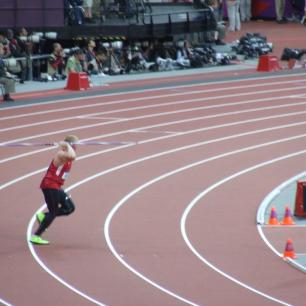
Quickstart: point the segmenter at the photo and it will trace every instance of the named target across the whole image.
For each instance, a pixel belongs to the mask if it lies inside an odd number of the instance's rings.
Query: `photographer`
[[[67,78],[66,77],[64,73],[64,67],[65,63],[64,58],[64,52],[61,45],[58,43],[54,43],[53,46],[53,51],[50,55],[48,59],[47,73],[51,76],[53,80],[63,79]]]
[[[19,77],[20,79],[20,83],[24,83],[26,79],[27,73],[27,65],[25,57],[26,57],[26,53],[22,51],[17,41],[14,37],[14,34],[12,29],[8,29],[7,32],[7,38],[9,42],[9,46],[11,54],[12,57],[17,58],[23,58],[25,59],[19,60],[16,64],[15,71],[11,71],[11,72],[16,73]]]
[[[27,30],[24,28],[20,28],[17,34],[16,41],[19,47],[20,51],[24,54],[31,55],[33,52],[34,45],[32,41],[29,38]]]
[[[9,40],[7,39],[6,34],[4,31],[0,31],[0,43],[2,44],[4,53],[2,56],[2,58],[6,58],[4,59],[11,57],[11,52],[9,44]]]
[[[92,39],[91,39],[87,42],[87,46],[85,49],[85,59],[88,69],[89,74],[98,74],[99,72],[98,66],[96,58],[96,51],[95,53],[96,44],[94,40]]]
[[[85,59],[85,55],[83,50],[79,48],[76,48],[72,50],[72,54],[68,59],[66,67],[66,75],[68,76],[70,72],[87,72],[87,65]]]
[[[3,59],[4,51],[5,53],[4,47],[1,43],[0,46],[0,85],[1,83],[4,87],[4,95],[3,100],[8,102],[13,101],[15,101],[10,97],[10,93],[16,92],[15,91],[15,82],[12,76],[7,70],[5,66],[5,63]]]

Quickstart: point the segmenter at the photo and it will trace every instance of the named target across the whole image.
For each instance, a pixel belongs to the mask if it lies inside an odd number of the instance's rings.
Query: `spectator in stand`
[[[240,0],[226,0],[227,5],[227,9],[229,22],[229,27],[228,29],[230,32],[239,31],[241,30],[241,25],[239,9],[240,4]]]
[[[83,9],[84,7],[85,21],[86,21],[90,23],[92,22],[92,12],[93,0],[84,0]]]
[[[287,23],[287,20],[284,15],[285,10],[285,6],[286,0],[275,0],[275,7],[276,13],[277,23],[282,24]]]
[[[9,40],[7,39],[6,34],[4,31],[1,31],[0,34],[0,43],[2,44],[4,53],[2,56],[3,60],[4,59],[11,57],[11,53],[9,44]]]
[[[50,55],[48,59],[47,73],[51,76],[53,80],[57,80],[61,79],[63,80],[67,77],[64,73],[64,67],[65,63],[64,58],[64,52],[61,45],[58,43],[54,43],[53,46],[53,51]]]
[[[4,63],[3,56],[5,52],[4,47],[0,42],[0,85],[1,83],[4,87],[4,93],[3,100],[8,102],[13,101],[15,101],[11,98],[10,94],[15,92],[15,82],[12,76],[7,70],[5,66],[5,61]]]
[[[217,20],[218,24],[219,22],[223,22],[223,0],[217,0],[217,10],[216,8],[215,13]]]
[[[191,49],[189,45],[188,41],[184,41],[180,40],[179,42],[178,40],[177,46],[176,61],[179,66],[184,68],[186,67],[190,67],[191,65],[190,60],[191,62],[192,53]]]
[[[107,72],[105,66],[106,66],[107,56],[107,52],[106,52],[102,50],[98,50],[96,54],[96,61],[98,69],[98,73],[100,76],[104,76],[104,72]]]
[[[240,14],[241,20],[242,22],[246,22],[250,21],[252,16],[251,13],[251,0],[240,0]]]
[[[64,21],[65,25],[82,25],[84,22],[85,14],[84,16],[83,0],[64,0]]]
[[[34,43],[29,39],[29,36],[27,30],[23,27],[22,29],[21,27],[17,33],[16,40],[22,52],[28,55],[31,55],[33,52]]]
[[[17,63],[18,71],[16,71],[17,74],[20,80],[20,83],[24,83],[26,79],[27,74],[27,70],[26,53],[22,51],[15,37],[14,38],[14,33],[12,29],[8,29],[7,32],[7,37],[9,42],[9,46],[11,54],[12,57],[17,58],[22,58],[24,59],[19,59]]]
[[[98,66],[97,64],[95,48],[96,48],[96,44],[94,40],[92,39],[90,39],[87,43],[87,45],[85,49],[85,60],[88,68],[88,72],[91,74],[98,74],[99,72]]]
[[[218,0],[208,0],[207,3],[208,7],[211,11],[213,14],[215,18],[215,25],[216,31],[212,31],[212,36],[214,37],[209,39],[212,39],[216,44],[217,45],[224,45],[226,44],[222,41],[225,37],[225,27],[222,21],[219,21],[219,4]]]
[[[304,15],[302,18],[301,23],[301,24],[305,24],[306,22],[306,0],[305,0]]]
[[[153,70],[171,70],[173,69],[173,65],[175,62],[174,60],[169,53],[167,49],[163,46],[162,42],[156,39],[149,47],[149,53],[151,58],[153,58],[157,66],[151,66],[152,71]]]
[[[66,75],[68,76],[70,72],[87,72],[87,67],[85,59],[84,51],[81,49],[77,48],[75,51],[74,49],[72,54],[68,59],[66,67]]]

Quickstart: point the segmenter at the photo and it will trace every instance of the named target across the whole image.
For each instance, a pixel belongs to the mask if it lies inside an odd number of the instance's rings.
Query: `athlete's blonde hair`
[[[79,138],[77,136],[73,135],[69,135],[65,137],[64,141],[69,143],[72,144],[79,141]]]

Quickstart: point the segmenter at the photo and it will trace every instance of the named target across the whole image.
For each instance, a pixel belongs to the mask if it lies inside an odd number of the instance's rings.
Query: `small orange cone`
[[[287,205],[285,209],[285,214],[282,222],[280,223],[283,225],[293,225],[296,223],[293,220],[292,214],[290,209]]]
[[[272,206],[270,214],[269,223],[267,224],[272,225],[278,225],[280,224],[277,218],[277,214],[276,209],[277,208],[273,207]]]
[[[290,258],[294,259],[298,257],[295,254],[292,241],[291,239],[288,239],[286,244],[285,249],[283,256],[285,258]]]

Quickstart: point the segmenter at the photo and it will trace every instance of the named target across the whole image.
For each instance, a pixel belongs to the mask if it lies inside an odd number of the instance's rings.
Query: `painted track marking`
[[[128,195],[115,205],[107,217],[105,222],[104,229],[105,237],[108,245],[110,249],[116,258],[128,269],[136,275],[155,287],[172,296],[182,301],[187,299],[181,297],[165,288],[162,287],[142,274],[132,267],[122,259],[120,255],[115,249],[111,242],[109,235],[109,228],[111,220],[117,210],[132,196],[141,190],[152,184],[157,181],[156,179],[143,185],[135,191],[135,190]],[[302,137],[306,137],[306,133],[302,135],[287,138],[283,138],[278,140],[257,145],[248,147],[238,150],[236,150],[212,157],[189,165],[171,172],[166,175],[162,176],[164,178],[177,173],[207,162],[228,156],[274,144],[288,141]],[[108,169],[82,180],[66,189],[68,191],[78,187],[83,184],[102,176],[137,163],[141,162],[164,155],[169,153],[162,152],[157,154],[136,160]],[[31,233],[33,224],[29,224],[27,232],[27,242],[29,239],[29,233]],[[34,248],[31,249],[30,243],[28,242],[29,247],[31,252],[35,252]],[[173,149],[171,153],[179,151],[178,147],[177,149]],[[190,301],[189,301],[189,305],[197,305]],[[43,264],[42,268],[45,269],[43,263],[39,261],[39,264]],[[43,205],[39,210],[45,209]],[[160,176],[158,180],[161,180]],[[35,218],[35,214],[32,219]],[[194,145],[199,145],[198,143]]]
[[[15,106],[11,106],[10,109],[15,109],[33,107],[56,104],[78,101],[85,99],[103,98],[108,97],[117,96],[136,93],[144,93],[154,91],[160,91],[179,88],[186,88],[202,86],[206,87],[207,86],[217,84],[222,84],[237,83],[237,80],[228,80],[224,81],[220,81],[200,83],[196,84],[178,85],[165,87],[161,88],[156,88],[141,90],[134,90],[127,92],[116,93],[104,94],[99,94],[86,97],[80,97],[65,99],[56,100],[56,101],[43,102],[43,104],[39,104],[35,103],[24,105]],[[304,75],[302,74],[292,74],[290,75],[267,76],[263,77],[253,77],[246,79],[242,79],[238,81],[240,82],[272,79],[287,78]],[[273,85],[280,84],[293,83],[297,81],[295,80],[292,81],[276,82],[269,83],[265,82],[265,84]],[[28,115],[24,114],[22,115],[18,115],[18,117],[10,117],[7,119],[19,118]],[[7,108],[0,108],[0,112],[3,111],[7,111]],[[304,83],[304,78],[300,80]],[[0,120],[8,120],[4,119],[0,118]],[[262,83],[261,86],[265,86]],[[232,85],[230,88],[234,88]],[[102,105],[100,103],[96,105]],[[35,112],[39,114],[41,112]],[[245,86],[239,87],[244,88]],[[103,104],[108,103],[107,101]]]
[[[129,118],[122,120],[117,120],[109,122],[104,122],[95,124],[85,125],[67,129],[63,129],[46,133],[37,134],[33,136],[19,138],[4,142],[1,143],[2,145],[20,141],[24,141],[52,135],[84,129],[113,124],[117,123],[121,123],[124,121],[138,120],[155,117],[164,116],[183,113],[195,111],[202,108],[192,108],[190,109],[179,110],[177,111],[163,112],[146,115]],[[220,113],[212,115],[201,116],[202,119],[208,119],[221,117],[226,116],[236,115],[245,113],[261,111],[272,109],[276,109],[289,107],[296,106],[293,102],[292,103],[279,106],[262,107],[250,109],[239,111],[235,111]],[[306,101],[301,103],[297,103],[297,105],[302,105],[306,104]],[[302,111],[296,113],[303,113]],[[280,100],[280,97],[276,98]]]
[[[90,113],[80,117],[92,117],[102,115],[106,115],[118,113],[127,112],[135,110],[140,110],[177,105],[183,104],[184,105],[191,103],[200,102],[207,102],[225,98],[232,98],[244,96],[248,96],[254,94],[262,94],[278,92],[294,90],[299,89],[305,89],[306,86],[301,87],[296,87],[284,88],[276,90],[269,90],[234,94],[228,95],[214,96],[195,98],[191,99],[172,102],[152,104],[151,105],[139,106],[124,108],[116,110],[107,111]],[[1,132],[28,127],[71,120],[75,119],[81,116],[72,116],[64,118],[55,119],[29,124],[19,125],[21,126],[0,129],[0,133]],[[265,98],[253,100],[246,100],[246,102],[241,102],[223,103],[218,105],[204,106],[198,109],[209,109],[221,107],[225,107],[239,105],[249,104],[264,101],[272,101],[277,99],[270,96],[270,98]],[[141,102],[145,101],[149,97],[144,97],[140,98],[127,100],[119,100],[111,102],[112,103],[121,104],[129,102],[141,101]],[[49,112],[55,110],[48,110],[44,111],[41,111],[40,114],[48,114]],[[292,95],[286,95],[288,96],[283,96],[283,98],[292,98]],[[17,118],[3,117],[2,120],[6,118],[10,119],[15,119]],[[90,107],[96,107],[96,104],[91,104]],[[97,106],[104,106],[108,104],[105,103]],[[149,99],[152,99],[156,97],[161,98],[158,96],[154,96]],[[168,96],[164,94],[163,98],[167,98]],[[21,115],[17,115],[20,116],[25,117],[25,113]],[[278,99],[282,99],[279,95]],[[58,109],[56,109],[56,111],[61,111]],[[208,93],[204,91],[200,92]],[[299,102],[302,104],[304,102]],[[62,111],[67,109],[62,109]],[[81,107],[85,107],[84,105]]]
[[[261,292],[249,286],[219,269],[200,254],[191,243],[188,237],[186,229],[186,221],[189,214],[193,207],[205,196],[211,191],[232,180],[239,176],[269,165],[289,158],[295,157],[299,155],[306,154],[306,150],[303,150],[267,161],[245,169],[223,179],[219,181],[207,188],[191,201],[184,212],[181,219],[181,232],[184,240],[187,245],[194,255],[209,267],[223,276],[234,282],[239,285],[253,292],[280,304],[289,306],[292,305],[285,302],[277,299],[271,296]]]
[[[168,125],[190,122],[209,118],[206,116],[201,116],[199,117],[195,117],[188,119],[184,119],[172,121],[164,123],[146,126],[136,128],[136,130],[149,129],[159,127],[170,126]],[[255,122],[263,120],[280,118],[290,116],[301,115],[305,113],[305,110],[300,112],[295,112],[278,115],[262,117],[240,121],[238,121],[239,124],[244,123],[248,123]],[[45,148],[18,155],[12,156],[6,159],[0,160],[0,164],[6,162],[14,160],[19,158],[28,156],[54,149],[52,148]],[[131,128],[126,130],[97,136],[84,139],[82,140],[94,140],[108,137],[121,135],[129,132],[135,129]],[[209,128],[198,129],[197,131],[202,131],[210,129],[235,125],[235,121],[234,123],[230,123],[221,125],[213,126]],[[19,137],[19,141],[32,139],[30,138],[24,139]],[[18,139],[10,140],[9,143],[16,142]],[[189,133],[189,131],[185,132],[180,133]],[[103,124],[110,124],[109,122]],[[228,113],[224,113],[225,115]],[[126,119],[129,120],[131,119]],[[52,134],[54,133],[49,133]]]

